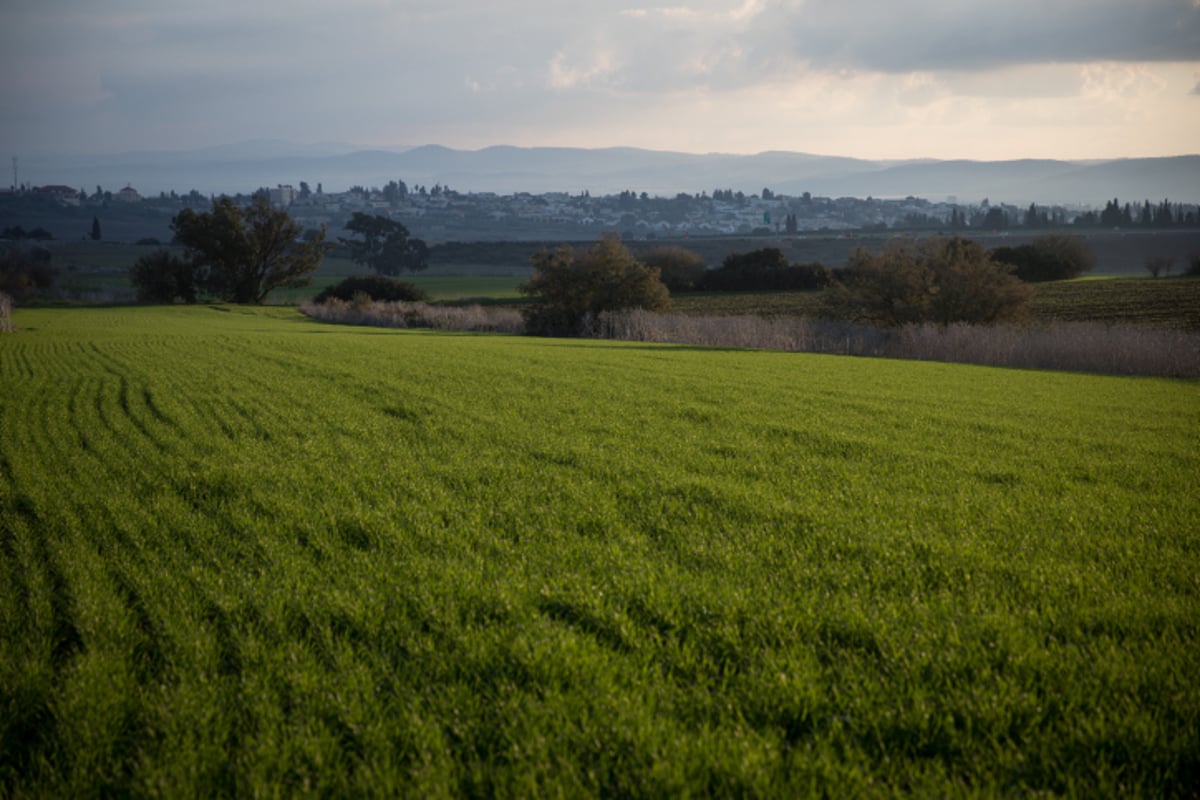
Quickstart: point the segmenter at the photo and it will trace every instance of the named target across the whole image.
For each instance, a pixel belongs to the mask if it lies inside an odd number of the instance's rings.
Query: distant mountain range
[[[98,156],[39,156],[20,159],[20,181],[34,185],[66,185],[93,191],[97,185],[113,191],[130,185],[144,194],[195,189],[205,194],[249,192],[263,186],[307,182],[315,190],[319,182],[327,192],[343,191],[354,185],[382,186],[391,180],[403,180],[408,186],[441,184],[462,192],[556,192],[610,194],[626,190],[664,196],[722,189],[758,193],[764,188],[788,195],[840,196],[885,198],[913,196],[941,202],[952,196],[964,204],[987,198],[994,202],[1082,205],[1100,205],[1115,196],[1125,201],[1200,202],[1200,155],[1096,161],[1025,160],[1003,161],[930,160],[876,161],[785,152],[766,152],[755,155],[697,154],[625,148],[606,149],[493,147],[471,151],[435,146],[374,150],[338,143],[300,145],[271,139],[197,150],[137,152]]]

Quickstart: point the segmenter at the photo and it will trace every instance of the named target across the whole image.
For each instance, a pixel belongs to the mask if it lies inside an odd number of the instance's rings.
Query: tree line
[[[326,228],[307,232],[285,210],[273,208],[267,196],[259,193],[245,207],[229,197],[214,199],[210,211],[198,212],[187,207],[172,219],[174,242],[185,249],[181,257],[162,248],[137,260],[128,274],[141,302],[170,303],[174,302],[195,303],[204,298],[243,304],[260,304],[277,288],[302,288],[311,284],[312,276],[333,244],[326,244]],[[356,212],[344,227],[352,235],[338,240],[349,248],[352,260],[384,276],[425,269],[428,264],[428,249],[424,242],[410,236],[405,226],[384,216],[372,216]]]
[[[1094,267],[1095,258],[1081,238],[1058,234],[1042,235],[1029,244],[986,250],[975,241],[957,236],[892,242],[880,253],[859,248],[842,268],[790,263],[780,249],[771,247],[728,255],[717,268],[710,269],[698,254],[676,246],[657,247],[636,258],[616,234],[607,234],[586,250],[567,246],[537,252],[531,259],[533,275],[521,288],[529,299],[523,311],[529,333],[571,336],[598,313],[631,308],[666,310],[672,293],[742,291],[829,290],[832,304],[845,318],[887,326],[918,322],[994,322],[1018,318],[1032,295],[1028,283],[1076,278]],[[129,274],[142,300],[156,302],[195,302],[204,297],[239,303],[262,303],[275,288],[307,286],[328,248],[325,229],[307,233],[288,215],[259,194],[245,208],[228,198],[213,199],[210,211],[183,210],[171,220],[176,242],[185,248],[182,258],[163,249],[138,260]],[[356,212],[343,228],[349,235],[340,239],[354,261],[376,273],[375,279],[354,278],[318,297],[422,300],[419,290],[388,278],[428,267],[428,249],[424,242],[411,236],[404,225],[387,217]]]

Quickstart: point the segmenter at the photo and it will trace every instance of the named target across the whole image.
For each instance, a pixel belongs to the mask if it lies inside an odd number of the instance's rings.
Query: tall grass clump
[[[337,299],[302,305],[300,311],[311,318],[319,321],[344,324],[396,328],[423,328],[516,334],[524,332],[524,324],[520,313],[512,309],[486,308],[479,305],[463,306],[441,306],[418,302],[374,302],[361,293],[349,302]]]
[[[642,310],[625,310],[605,313],[587,319],[583,332],[590,338],[731,348],[745,348],[815,353],[884,356],[888,339],[887,332],[872,326],[844,322],[783,317],[770,319],[751,316],[699,316],[659,314]]]
[[[0,291],[0,332],[11,332],[13,328],[11,320],[12,308],[12,299],[6,294]]]
[[[950,325],[945,327],[932,325],[908,326],[899,330],[888,348],[892,357],[997,366],[1089,372],[1102,374],[1174,377],[1200,377],[1200,333],[1169,328],[1118,327],[1088,322],[1062,322],[1036,327]]]

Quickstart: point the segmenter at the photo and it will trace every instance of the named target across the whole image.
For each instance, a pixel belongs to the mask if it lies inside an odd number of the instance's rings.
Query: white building
[[[286,208],[290,206],[296,198],[297,194],[296,190],[290,185],[279,185],[275,188],[269,190],[270,200],[273,207],[280,208]]]

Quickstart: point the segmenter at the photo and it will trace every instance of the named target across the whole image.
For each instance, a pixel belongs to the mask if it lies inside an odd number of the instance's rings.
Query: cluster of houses
[[[360,188],[341,193],[297,192],[286,186],[271,190],[272,201],[306,224],[331,223],[356,211],[381,215],[400,221],[416,234],[428,239],[511,238],[543,231],[563,231],[582,234],[611,230],[633,239],[711,235],[742,235],[760,232],[793,233],[808,231],[842,232],[869,227],[937,227],[947,225],[952,217],[966,220],[978,215],[979,206],[966,211],[951,200],[932,202],[916,198],[889,200],[778,195],[766,190],[759,195],[725,192],[655,197],[631,192],[602,196],[562,193],[462,193],[440,188],[400,193]]]
[[[29,190],[33,195],[52,199],[65,206],[79,207],[93,201],[97,204],[104,202],[114,202],[132,204],[141,202],[142,198],[135,188],[127,186],[116,192],[103,192],[98,188],[95,195],[88,195],[85,191],[62,185],[48,185],[46,186],[34,187]]]
[[[938,202],[912,197],[897,199],[785,196],[766,189],[755,195],[725,189],[666,197],[628,191],[615,195],[593,196],[588,193],[463,193],[441,186],[408,188],[403,182],[391,181],[383,189],[358,187],[342,192],[313,191],[304,183],[260,189],[275,207],[285,209],[306,227],[340,229],[355,211],[376,214],[402,222],[413,234],[431,242],[505,240],[590,236],[612,230],[629,239],[680,238],[690,236],[785,234],[812,232],[846,233],[856,230],[915,230],[961,229],[991,230],[1035,224],[1068,225],[1087,211],[1060,207],[1020,207],[982,203],[960,204],[952,196]],[[93,195],[69,186],[42,186],[25,190],[27,194],[52,200],[66,207],[95,206],[122,207],[133,213],[169,215],[181,207],[205,208],[212,199],[195,191],[182,195],[172,192],[143,196],[130,185],[112,193],[97,188]]]

